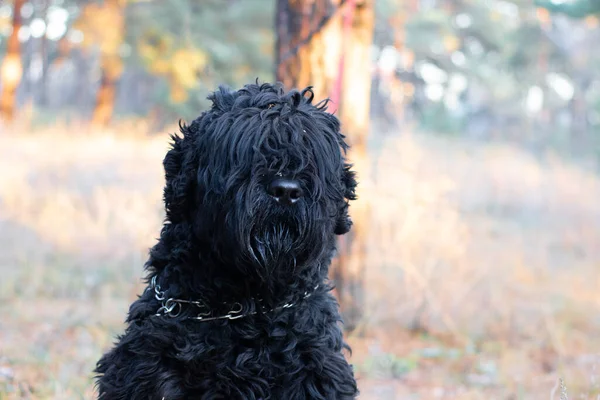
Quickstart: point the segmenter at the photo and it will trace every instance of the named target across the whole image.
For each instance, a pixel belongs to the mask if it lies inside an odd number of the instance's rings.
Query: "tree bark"
[[[101,76],[100,85],[97,92],[95,105],[92,118],[92,123],[93,125],[102,127],[107,126],[110,122],[114,111],[114,107],[116,90],[116,82],[104,66],[101,69]]]
[[[322,0],[277,0],[276,13],[276,30],[277,34],[276,49],[276,79],[284,84],[287,89],[297,88],[302,89],[308,86],[313,86],[316,100],[322,100],[330,96],[337,76],[337,65],[341,50],[341,16],[339,12],[335,12],[338,1]]]
[[[359,180],[358,199],[351,203],[350,211],[353,222],[353,227],[349,234],[340,239],[340,257],[333,273],[337,278],[338,294],[347,331],[353,331],[360,327],[361,320],[365,314],[365,284],[368,225],[370,211],[369,200],[365,193],[369,193],[370,172],[367,148],[370,120],[370,98],[372,77],[371,70],[371,47],[373,39],[374,21],[373,0],[356,0],[348,3],[346,10],[347,25],[345,23],[342,81],[342,87],[340,99],[342,129],[347,136],[351,147],[348,158],[353,164]]]
[[[0,71],[0,79],[2,83],[2,92],[0,95],[0,116],[7,121],[13,121],[16,105],[16,92],[21,80],[23,71],[20,50],[21,47],[18,38],[18,33],[22,25],[21,8],[25,4],[25,0],[15,0],[13,9],[12,32],[8,40],[7,49]]]
[[[100,62],[101,74],[100,85],[96,97],[96,101],[92,118],[92,125],[103,127],[107,126],[111,121],[114,112],[117,84],[119,78],[123,70],[123,63],[118,52],[118,48],[122,42],[125,26],[125,21],[123,16],[125,0],[104,0],[103,11],[104,15],[110,17],[112,24],[111,28],[113,31],[111,35],[101,36],[100,49]]]
[[[374,19],[373,0],[356,1],[354,10],[349,6],[347,10],[350,21],[349,31],[344,40],[344,53],[343,86],[341,100],[341,115],[342,125],[349,138],[353,153],[366,154],[366,150],[369,127],[371,79],[371,47],[373,39]]]

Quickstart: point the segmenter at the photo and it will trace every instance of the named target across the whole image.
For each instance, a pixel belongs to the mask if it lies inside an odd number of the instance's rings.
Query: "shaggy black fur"
[[[346,346],[343,341],[337,304],[327,283],[328,268],[335,250],[335,236],[349,232],[348,202],[355,198],[355,177],[344,157],[347,149],[338,119],[326,111],[327,102],[312,104],[313,94],[310,88],[285,93],[280,85],[256,83],[234,92],[222,87],[210,96],[212,107],[189,125],[181,125],[182,136],[172,135],[173,143],[164,160],[166,183],[164,194],[167,217],[158,242],[151,251],[147,266],[149,283],[154,278],[168,298],[201,300],[217,314],[227,312],[227,304],[241,303],[245,313],[256,312],[234,320],[199,321],[186,318],[193,316],[194,307],[183,307],[178,316],[155,315],[161,304],[152,290],[146,290],[131,306],[127,320],[128,327],[113,349],[101,358],[97,364],[99,399],[149,400],[246,399],[251,400],[354,399],[358,392],[352,369],[341,352]],[[279,204],[267,191],[268,184],[280,177],[294,179],[300,184],[302,195],[295,204]],[[295,303],[292,307],[282,308],[285,303]]]

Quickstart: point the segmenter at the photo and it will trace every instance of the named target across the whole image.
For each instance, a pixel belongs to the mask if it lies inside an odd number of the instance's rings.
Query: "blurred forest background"
[[[552,145],[562,147],[589,148],[597,137],[593,133],[600,125],[600,87],[597,78],[600,54],[593,50],[599,35],[596,0],[582,0],[573,4],[556,1],[547,4],[555,15],[529,1],[381,0],[375,2],[376,19],[370,56],[372,61],[372,116],[381,122],[402,126],[415,122],[424,129],[476,138],[510,138],[534,147]],[[235,1],[129,0],[86,1],[82,0],[17,0],[21,18],[13,19],[13,4],[5,0],[0,7],[0,52],[5,53],[15,38],[23,67],[17,68],[9,58],[3,61],[3,87],[18,84],[13,108],[31,113],[35,125],[59,120],[92,120],[100,124],[129,117],[147,117],[160,126],[179,118],[192,119],[206,103],[205,97],[217,84],[226,83],[237,87],[258,77],[266,81],[274,79],[276,32],[273,25],[276,1],[258,0]]]
[[[354,235],[343,243],[334,271],[363,399],[600,399],[600,125],[600,0],[591,0],[0,0],[0,399],[87,399],[93,396],[91,373],[96,360],[120,331],[128,305],[142,289],[142,266],[162,224],[162,158],[167,148],[167,137],[180,118],[190,122],[207,106],[206,95],[222,82],[236,88],[248,82],[281,80],[288,86],[314,85],[319,98],[330,97],[354,148],[349,156],[356,164],[361,179],[360,200],[352,209],[356,224]]]

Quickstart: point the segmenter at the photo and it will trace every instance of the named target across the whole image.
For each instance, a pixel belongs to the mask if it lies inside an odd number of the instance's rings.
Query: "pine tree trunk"
[[[371,56],[370,51],[373,39],[374,17],[373,0],[349,2],[346,10],[349,20],[344,35],[344,46],[341,100],[341,118],[343,131],[347,136],[351,146],[348,158],[353,164],[359,180],[358,199],[351,203],[350,211],[353,222],[353,227],[349,234],[341,238],[340,257],[334,273],[337,278],[338,294],[347,331],[352,331],[358,328],[365,311],[365,275],[369,213],[369,199],[366,194],[370,192],[368,188],[370,171],[367,150],[367,143],[370,121],[370,98],[372,77],[371,72]]]
[[[337,68],[341,47],[341,16],[339,12],[335,13],[337,1],[332,2],[328,0],[277,0],[276,15],[276,30],[277,34],[276,51],[276,79],[284,84],[287,89],[295,88],[302,89],[308,86],[313,86],[316,101],[330,97],[337,74]],[[318,26],[323,23],[322,27]]]
[[[113,115],[116,97],[117,82],[123,70],[123,63],[112,42],[109,46],[100,46],[111,50],[101,50],[100,58],[101,68],[101,76],[100,85],[96,97],[96,101],[91,123],[96,126],[105,127],[110,123]],[[115,30],[119,44],[120,44],[124,35],[124,27],[123,8],[124,0],[105,0],[103,8],[112,16],[113,24],[110,29]]]
[[[114,108],[116,89],[116,79],[113,78],[103,62],[100,84],[96,97],[96,100],[92,118],[92,124],[96,126],[105,127],[110,123],[113,114]]]
[[[8,40],[7,49],[0,71],[0,78],[2,85],[2,92],[0,95],[0,117],[7,121],[13,121],[16,105],[16,92],[22,77],[22,64],[20,50],[20,43],[18,39],[18,33],[22,25],[21,8],[25,4],[25,0],[15,0],[13,9],[12,32]]]
[[[49,53],[48,49],[49,39],[45,36],[43,36],[37,40],[39,40],[39,51],[42,61],[42,74],[38,85],[38,89],[37,104],[41,107],[47,106],[48,95],[47,91],[48,81],[49,57]],[[41,8],[40,17],[45,19],[47,15],[49,6],[49,1],[45,0],[41,2],[42,10]]]
[[[350,14],[351,22],[350,31],[344,41],[344,58],[343,85],[341,100],[341,117],[344,130],[347,134],[351,143],[353,153],[366,154],[367,137],[369,132],[371,79],[371,47],[373,40],[374,19],[373,0],[355,0],[354,11],[349,6],[347,10]]]

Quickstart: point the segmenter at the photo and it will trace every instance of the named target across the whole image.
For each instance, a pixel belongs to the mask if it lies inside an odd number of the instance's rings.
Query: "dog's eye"
[[[268,175],[264,173],[261,173],[257,175],[261,178],[264,178]],[[280,177],[282,177],[283,176],[281,172],[279,172],[275,174],[275,176]]]
[[[270,109],[274,107],[275,105],[275,103],[271,103],[267,105],[267,108]]]

